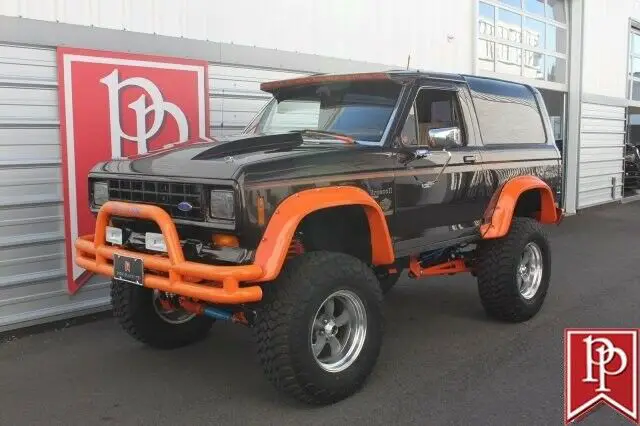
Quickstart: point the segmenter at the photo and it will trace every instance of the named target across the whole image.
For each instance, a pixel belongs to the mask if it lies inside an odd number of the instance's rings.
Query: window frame
[[[499,0],[477,0],[476,32],[475,39],[476,47],[474,60],[478,69],[485,73],[516,76],[524,79],[552,84],[567,85],[569,77],[569,23],[568,0],[564,0],[563,4],[566,23],[561,22],[549,17],[535,14],[525,10],[524,0],[520,0],[520,9]],[[500,9],[509,12],[519,15],[521,23],[520,28],[520,42],[515,42],[497,37],[497,24]],[[520,74],[510,74],[506,72],[497,71],[498,57],[498,45],[503,45],[509,48],[517,48],[520,52]],[[527,18],[543,23],[545,31],[544,36],[544,45],[539,48],[525,44],[524,29]],[[565,53],[558,52],[547,48],[549,30],[549,26],[564,31]],[[542,78],[534,78],[526,76],[525,72],[526,66],[525,58],[529,55],[533,56],[536,54],[542,55]],[[481,25],[480,2],[493,7],[493,30],[491,35],[481,34]],[[555,81],[548,78],[548,58],[565,61],[565,78],[560,81]],[[486,51],[493,51],[493,59],[486,62],[492,64],[492,70],[480,66],[482,60],[480,55],[482,42],[486,42]],[[546,11],[547,0],[543,3]]]
[[[409,118],[411,109],[415,110],[414,117],[414,129],[418,143],[420,142],[419,123],[417,111],[418,111],[416,102],[422,90],[428,90],[446,92],[452,93],[458,107],[456,108],[460,123],[460,129],[462,136],[462,144],[458,148],[466,148],[470,146],[469,126],[466,120],[464,111],[462,98],[460,94],[461,88],[457,86],[439,86],[422,85],[418,86],[408,109],[407,115],[399,130],[399,135],[402,133]],[[408,145],[403,142],[401,138],[398,138],[398,143],[400,147],[408,149],[425,149],[425,147],[429,148],[429,145]]]
[[[636,82],[640,84],[640,76],[637,77],[633,75],[633,60],[636,59],[640,60],[640,54],[634,54],[633,49],[633,36],[636,35],[640,40],[640,26],[636,23],[632,23],[629,28],[628,45],[628,52],[627,59],[628,63],[627,72],[627,99],[634,101],[640,101],[640,98],[636,99],[633,99],[633,83]]]

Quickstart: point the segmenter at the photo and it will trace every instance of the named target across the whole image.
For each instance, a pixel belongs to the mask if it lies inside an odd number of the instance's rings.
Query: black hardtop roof
[[[374,72],[334,73],[316,73],[308,76],[267,82],[261,84],[261,89],[270,92],[285,87],[304,85],[316,82],[318,83],[334,81],[365,80],[385,80],[383,79],[398,80],[404,82],[409,82],[420,79],[433,79],[463,83],[477,82],[481,80],[488,82],[516,84],[532,89],[532,86],[525,84],[495,77],[482,76],[459,73],[453,73],[435,72],[420,70],[390,69]]]

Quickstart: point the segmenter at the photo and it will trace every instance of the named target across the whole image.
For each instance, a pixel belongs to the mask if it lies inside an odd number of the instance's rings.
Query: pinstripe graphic
[[[338,181],[359,180],[428,175],[434,174],[443,165],[439,164],[435,164],[432,166],[423,167],[413,170],[406,170],[400,169],[375,172],[366,172],[350,174],[337,174],[325,176],[319,176],[304,178],[294,178],[283,180],[276,180],[259,182],[254,184],[249,183],[246,187],[247,190],[274,188],[296,185],[327,183]],[[458,173],[478,171],[487,171],[519,169],[513,173],[498,173],[501,175],[508,175],[512,177],[522,174],[519,167],[520,163],[526,163],[526,169],[532,169],[536,167],[552,167],[557,166],[557,159],[545,159],[547,160],[529,161],[524,162],[516,161],[483,163],[490,164],[490,169],[485,169],[478,165],[456,164],[448,164],[446,173]]]

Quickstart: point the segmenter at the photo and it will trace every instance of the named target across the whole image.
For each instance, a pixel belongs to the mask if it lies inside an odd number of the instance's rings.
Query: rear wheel
[[[301,401],[312,404],[329,404],[345,398],[356,392],[363,384],[373,369],[379,354],[382,336],[381,292],[378,281],[372,270],[366,264],[351,256],[342,253],[322,252],[310,252],[290,260],[285,266],[277,280],[264,286],[265,295],[260,310],[260,319],[255,329],[259,357],[267,377],[279,390]]]
[[[547,238],[538,222],[532,218],[514,217],[508,234],[501,239],[484,241],[478,248],[479,252],[477,267],[478,288],[483,307],[490,316],[503,321],[516,322],[526,321],[538,313],[544,302],[550,282],[551,263],[550,248]]]
[[[164,294],[155,290],[114,280],[111,285],[111,302],[114,315],[126,332],[137,340],[155,348],[164,349],[178,348],[205,339],[214,321],[208,317],[198,316],[180,309],[173,308],[163,300]]]

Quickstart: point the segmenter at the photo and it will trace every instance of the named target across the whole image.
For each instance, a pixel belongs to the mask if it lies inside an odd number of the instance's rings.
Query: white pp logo
[[[186,116],[180,108],[173,103],[165,101],[158,87],[151,81],[142,77],[134,77],[119,81],[118,69],[114,69],[110,74],[99,81],[108,87],[111,142],[112,158],[123,158],[123,153],[121,139],[125,139],[136,143],[138,155],[148,153],[148,143],[160,130],[164,122],[166,113],[170,114],[176,121],[178,130],[178,140],[173,143],[187,142],[189,129]],[[144,90],[148,95],[151,102],[147,107],[146,95],[142,94],[138,99],[127,106],[135,112],[136,120],[136,135],[129,135],[122,131],[119,101],[120,90],[128,86],[136,86]],[[152,126],[147,130],[146,123],[146,118],[149,113],[154,113]]]
[[[586,363],[586,377],[582,382],[589,383],[598,383],[597,392],[609,392],[612,390],[606,387],[606,382],[607,376],[615,376],[620,374],[626,369],[628,362],[627,356],[623,350],[615,346],[609,339],[604,337],[594,338],[590,335],[583,340],[586,345],[587,354]],[[619,358],[620,364],[618,370],[608,370],[607,366],[617,358]],[[594,366],[597,367],[597,371],[598,379],[594,378],[593,373]],[[594,352],[597,353],[597,359],[594,361]],[[594,344],[598,344],[596,348],[594,349]]]

